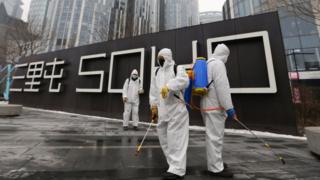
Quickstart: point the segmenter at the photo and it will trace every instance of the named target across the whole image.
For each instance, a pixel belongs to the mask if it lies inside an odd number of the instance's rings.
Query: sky
[[[222,11],[222,9],[223,5],[226,0],[199,0],[199,10],[200,12],[209,11]]]
[[[222,11],[222,7],[225,0],[199,0],[199,10],[200,12],[209,11]],[[30,2],[32,0],[22,0],[24,4],[22,8],[23,8],[24,12],[23,13],[23,20],[27,21],[27,18],[29,10]]]

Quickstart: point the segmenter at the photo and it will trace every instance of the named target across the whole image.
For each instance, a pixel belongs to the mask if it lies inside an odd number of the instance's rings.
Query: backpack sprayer
[[[208,89],[213,82],[213,79],[212,81],[208,83],[207,67],[207,63],[206,59],[202,57],[198,57],[192,69],[187,70],[187,73],[189,77],[189,85],[185,91],[184,94],[184,102],[187,106],[189,111],[194,109],[202,112],[220,110],[224,110],[224,108],[222,107],[211,107],[209,108],[203,109],[197,106],[193,103],[193,96],[200,96],[200,97],[204,96],[208,93]],[[174,95],[176,96],[174,97],[180,97],[178,96]]]
[[[187,70],[187,73],[189,77],[189,85],[184,94],[184,100],[181,99],[178,95],[174,95],[174,96],[187,106],[189,110],[191,109],[195,109],[199,111],[204,112],[219,110],[225,111],[226,110],[222,107],[213,107],[205,109],[201,109],[201,108],[194,105],[192,96],[199,96],[201,97],[206,95],[210,86],[213,82],[213,80],[209,83],[208,84],[207,67],[207,63],[205,58],[201,57],[199,57],[191,70]],[[241,121],[237,119],[233,119],[240,125],[247,130],[257,139],[269,150],[270,150],[275,157],[282,162],[283,166],[285,163],[285,161],[283,157],[276,153],[266,141],[259,137]]]

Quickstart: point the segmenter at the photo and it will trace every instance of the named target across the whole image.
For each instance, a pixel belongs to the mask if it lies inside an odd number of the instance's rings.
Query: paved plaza
[[[127,180],[131,179],[144,180],[156,180],[161,179],[161,174],[166,170],[167,165],[159,144],[155,129],[154,127],[147,139],[140,155],[135,157],[136,145],[140,142],[146,130],[146,125],[141,125],[139,131],[123,131],[121,122],[95,117],[39,111],[32,109],[24,109],[22,115],[17,117],[0,117],[0,179],[58,180],[62,179],[73,180],[100,180],[104,179],[113,180]],[[274,150],[285,158],[287,164],[283,165],[258,141],[249,135],[226,132],[224,154],[224,160],[235,174],[234,179],[258,179],[262,180],[275,179],[320,179],[320,159],[309,152],[306,140],[297,138],[273,137],[262,137],[273,146]],[[205,136],[203,131],[191,130],[188,152],[187,173],[184,179],[189,180],[199,180],[220,179],[206,176],[203,172],[206,168]]]

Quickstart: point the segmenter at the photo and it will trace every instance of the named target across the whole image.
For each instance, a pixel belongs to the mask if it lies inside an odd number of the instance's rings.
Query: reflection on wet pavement
[[[24,110],[21,117],[0,118],[0,179],[19,179],[42,180],[61,179],[76,180],[81,179],[85,180],[120,179],[140,179],[156,180],[161,179],[161,174],[166,170],[167,165],[159,144],[155,129],[153,128],[145,142],[142,152],[139,156],[135,156],[136,145],[141,141],[146,130],[146,126],[141,126],[139,131],[123,131],[121,122],[117,122],[77,115],[69,115],[28,110]],[[272,144],[273,148],[286,159],[287,165],[283,166],[278,160],[255,139],[247,135],[226,134],[224,149],[224,160],[235,174],[235,179],[320,179],[320,161],[308,152],[306,141],[278,138],[267,138],[266,140]],[[185,179],[189,180],[212,179],[203,173],[206,168],[205,138],[203,131],[190,131],[190,139],[188,152],[187,175]]]

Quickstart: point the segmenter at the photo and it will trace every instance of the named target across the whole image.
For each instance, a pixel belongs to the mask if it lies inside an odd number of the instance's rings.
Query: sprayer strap
[[[210,80],[212,81],[206,86],[207,90],[213,82],[214,82],[214,80]]]
[[[177,66],[178,65],[174,64],[174,71],[175,77],[177,74]],[[155,76],[157,76],[158,72],[160,68],[161,67],[158,67],[155,72]]]

